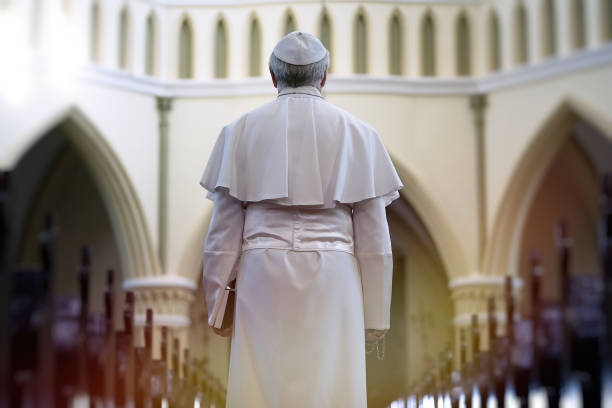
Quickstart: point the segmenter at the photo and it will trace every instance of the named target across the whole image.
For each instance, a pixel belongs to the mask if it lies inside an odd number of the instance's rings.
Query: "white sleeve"
[[[393,263],[390,235],[385,211],[386,201],[384,197],[377,197],[355,203],[353,209],[353,220],[355,247],[355,255],[358,261],[360,270],[363,293],[365,328],[382,330],[390,328],[390,315]]]
[[[227,296],[226,285],[236,277],[236,270],[241,252],[244,218],[244,210],[242,202],[223,191],[215,191],[211,196],[214,202],[211,220],[204,246],[203,263],[203,286],[205,293],[208,316],[208,325],[216,327],[220,327],[223,317]]]

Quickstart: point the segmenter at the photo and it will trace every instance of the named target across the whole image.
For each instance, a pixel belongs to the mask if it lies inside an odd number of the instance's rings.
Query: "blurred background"
[[[368,354],[368,396],[371,407],[384,406],[408,393],[437,367],[440,354],[452,353],[452,369],[461,369],[461,338],[476,315],[479,351],[489,350],[491,333],[486,330],[489,299],[493,299],[497,336],[507,334],[505,280],[509,275],[516,309],[512,319],[533,318],[530,251],[539,251],[542,302],[563,302],[555,227],[564,219],[572,245],[568,269],[571,276],[603,276],[601,251],[602,175],[612,170],[612,1],[608,0],[344,0],[284,2],[277,0],[0,0],[0,170],[11,172],[5,179],[2,290],[2,327],[6,327],[1,358],[4,383],[32,391],[41,366],[50,373],[62,337],[53,321],[82,313],[111,316],[112,331],[126,332],[124,292],[133,292],[133,345],[143,348],[147,339],[146,309],[153,311],[150,332],[151,359],[160,360],[164,328],[170,347],[177,338],[179,366],[187,362],[184,349],[221,394],[226,381],[230,342],[209,331],[200,280],[203,244],[212,207],[198,183],[220,128],[240,115],[276,97],[266,64],[272,48],[283,35],[297,29],[317,34],[330,51],[331,65],[324,98],[372,124],[379,131],[404,183],[401,199],[387,208],[395,258],[391,325],[383,361]],[[17,339],[46,344],[24,364]],[[51,248],[52,263],[46,266],[40,248]],[[79,300],[76,311],[61,305],[61,299]],[[32,324],[26,329],[14,322],[21,315]],[[82,276],[87,276],[88,297],[83,298]],[[44,289],[29,287],[43,275]],[[475,354],[468,346],[464,361],[473,361]],[[114,269],[114,279],[107,284],[107,270]],[[15,306],[24,295],[28,306]],[[38,279],[19,274],[39,272]],[[104,298],[110,289],[112,308]],[[74,333],[88,331],[77,324]],[[49,212],[55,221],[46,225]]]

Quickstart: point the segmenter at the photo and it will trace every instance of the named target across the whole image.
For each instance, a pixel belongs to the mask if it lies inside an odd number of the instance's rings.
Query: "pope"
[[[398,197],[402,184],[376,129],[358,118],[326,101],[320,93],[327,80],[330,53],[315,36],[296,30],[282,38],[269,57],[269,66],[273,84],[279,90],[276,99],[243,115],[224,127],[218,137],[200,181],[214,203],[211,221],[204,247],[203,279],[209,324],[219,335],[232,335],[228,384],[227,407],[305,408],[346,407],[366,407],[365,339],[380,339],[389,328],[393,261],[385,207]],[[230,302],[228,286],[235,282],[235,302]],[[224,319],[232,312],[233,324],[223,326]]]

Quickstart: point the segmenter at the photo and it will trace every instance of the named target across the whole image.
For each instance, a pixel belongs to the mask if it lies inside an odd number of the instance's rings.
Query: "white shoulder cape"
[[[226,189],[230,195],[242,201],[255,201],[270,200],[285,205],[315,206],[325,208],[334,207],[336,203],[353,203],[375,197],[384,197],[387,205],[399,196],[398,190],[403,187],[392,162],[377,132],[370,126],[359,119],[322,99],[318,90],[313,87],[301,87],[282,90],[275,101],[266,104],[244,115],[222,129],[199,183],[210,193],[218,189]]]

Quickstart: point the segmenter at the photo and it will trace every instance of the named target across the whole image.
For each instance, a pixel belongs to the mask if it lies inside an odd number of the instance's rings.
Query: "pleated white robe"
[[[366,407],[364,328],[388,329],[391,295],[392,256],[385,206],[397,197],[401,184],[377,134],[353,118],[340,127],[346,131],[338,133],[338,111],[322,109],[310,86],[294,90],[297,101],[286,100],[267,106],[279,116],[263,135],[258,119],[267,115],[258,112],[240,120],[261,131],[248,133],[248,125],[241,125],[242,131],[223,129],[201,181],[215,205],[205,245],[203,279],[210,325],[219,327],[225,310],[226,285],[236,277],[236,300],[228,382],[227,407],[279,408],[284,407]],[[284,149],[269,148],[282,158],[263,155],[257,137],[273,144],[275,138],[284,140]],[[278,124],[288,118],[311,120],[310,126],[293,123],[281,136]],[[333,130],[323,131],[329,123],[321,123],[317,116],[331,121]],[[361,176],[363,188],[354,183]],[[247,182],[255,178],[256,189]]]

